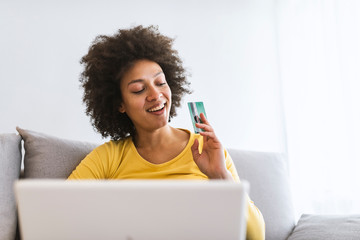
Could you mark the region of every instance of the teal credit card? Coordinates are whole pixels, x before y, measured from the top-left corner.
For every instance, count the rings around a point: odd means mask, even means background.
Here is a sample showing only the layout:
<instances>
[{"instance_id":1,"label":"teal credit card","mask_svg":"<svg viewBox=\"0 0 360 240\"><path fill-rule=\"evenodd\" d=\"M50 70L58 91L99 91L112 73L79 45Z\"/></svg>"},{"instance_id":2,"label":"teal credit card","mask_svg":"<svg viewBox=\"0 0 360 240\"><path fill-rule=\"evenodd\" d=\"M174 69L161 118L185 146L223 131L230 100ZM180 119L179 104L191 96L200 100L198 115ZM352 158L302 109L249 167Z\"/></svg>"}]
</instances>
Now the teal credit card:
<instances>
[{"instance_id":1,"label":"teal credit card","mask_svg":"<svg viewBox=\"0 0 360 240\"><path fill-rule=\"evenodd\" d=\"M190 115L194 129L195 134L196 133L203 132L203 130L195 126L195 123L201 123L200 114L201 113L203 113L205 116L207 118L203 102L188 102L188 106L190 114Z\"/></svg>"}]
</instances>

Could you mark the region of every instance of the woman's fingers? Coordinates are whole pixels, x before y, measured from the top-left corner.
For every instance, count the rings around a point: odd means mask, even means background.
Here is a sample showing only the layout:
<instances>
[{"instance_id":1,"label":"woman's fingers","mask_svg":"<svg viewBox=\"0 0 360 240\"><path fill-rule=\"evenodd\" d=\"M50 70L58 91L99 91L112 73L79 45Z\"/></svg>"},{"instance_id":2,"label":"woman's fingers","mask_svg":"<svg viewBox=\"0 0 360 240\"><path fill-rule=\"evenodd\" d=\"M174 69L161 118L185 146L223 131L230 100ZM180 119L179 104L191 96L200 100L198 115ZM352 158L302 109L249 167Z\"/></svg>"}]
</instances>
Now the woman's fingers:
<instances>
[{"instance_id":1,"label":"woman's fingers","mask_svg":"<svg viewBox=\"0 0 360 240\"><path fill-rule=\"evenodd\" d=\"M201 123L197 123L195 124L196 126L197 127L204 130L205 131L213 131L213 129L210 124L208 120L206 118L204 114L205 113L200 113L200 115Z\"/></svg>"},{"instance_id":2,"label":"woman's fingers","mask_svg":"<svg viewBox=\"0 0 360 240\"><path fill-rule=\"evenodd\" d=\"M216 134L215 134L214 130L205 117L204 114L201 114L201 118L203 122L204 123L196 123L196 127L197 127L203 130L204 131L199 133L199 134L206 138L205 139L206 141L210 139L211 139L216 143L220 142L219 141L217 138Z\"/></svg>"},{"instance_id":3,"label":"woman's fingers","mask_svg":"<svg viewBox=\"0 0 360 240\"><path fill-rule=\"evenodd\" d=\"M209 123L207 119L206 118L204 113L200 113L200 118L203 124L204 123L209 125Z\"/></svg>"},{"instance_id":4,"label":"woman's fingers","mask_svg":"<svg viewBox=\"0 0 360 240\"><path fill-rule=\"evenodd\" d=\"M216 136L214 132L200 132L199 134L205 137L205 136L209 138L216 139Z\"/></svg>"},{"instance_id":5,"label":"woman's fingers","mask_svg":"<svg viewBox=\"0 0 360 240\"><path fill-rule=\"evenodd\" d=\"M196 160L200 157L199 148L198 150L199 146L199 142L198 139L195 139L193 145L191 147L192 152L194 160Z\"/></svg>"},{"instance_id":6,"label":"woman's fingers","mask_svg":"<svg viewBox=\"0 0 360 240\"><path fill-rule=\"evenodd\" d=\"M196 127L197 127L207 132L212 132L213 130L213 129L210 125L202 123L196 123Z\"/></svg>"},{"instance_id":7,"label":"woman's fingers","mask_svg":"<svg viewBox=\"0 0 360 240\"><path fill-rule=\"evenodd\" d=\"M203 132L200 132L200 136L201 135L208 138L205 139L210 139L210 138L216 141L217 141L217 138L215 134L214 130L207 119L203 113L201 113L200 116L202 123L196 123L196 127L197 127L203 130Z\"/></svg>"}]
</instances>

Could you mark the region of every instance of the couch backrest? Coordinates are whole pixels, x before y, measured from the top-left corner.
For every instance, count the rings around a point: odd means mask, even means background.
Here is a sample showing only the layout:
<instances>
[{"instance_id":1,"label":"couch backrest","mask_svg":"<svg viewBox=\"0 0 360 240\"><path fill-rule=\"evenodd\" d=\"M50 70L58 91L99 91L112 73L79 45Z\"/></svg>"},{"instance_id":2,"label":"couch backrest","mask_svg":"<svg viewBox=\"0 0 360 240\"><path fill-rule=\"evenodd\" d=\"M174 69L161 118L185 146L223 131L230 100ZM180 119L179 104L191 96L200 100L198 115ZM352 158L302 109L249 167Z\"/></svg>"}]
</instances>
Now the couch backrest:
<instances>
[{"instance_id":1,"label":"couch backrest","mask_svg":"<svg viewBox=\"0 0 360 240\"><path fill-rule=\"evenodd\" d=\"M268 153L244 151L233 149L228 150L235 164L241 179L246 179L250 184L250 196L262 213L264 217L266 226L266 240L285 240L292 230L295 224L295 220L290 191L286 159L284 155L277 153ZM96 145L84 142L67 140L32 131L16 128L24 140L25 154L25 178L66 178L77 165Z\"/></svg>"},{"instance_id":2,"label":"couch backrest","mask_svg":"<svg viewBox=\"0 0 360 240\"><path fill-rule=\"evenodd\" d=\"M17 222L16 207L13 189L13 183L18 179L20 174L22 154L21 153L21 136L14 134L0 134L0 240L14 240L16 232Z\"/></svg>"},{"instance_id":3,"label":"couch backrest","mask_svg":"<svg viewBox=\"0 0 360 240\"><path fill-rule=\"evenodd\" d=\"M250 197L262 213L266 224L266 240L285 240L292 231L295 225L295 215L291 196L286 157L284 154L274 153L243 151L235 149L228 149L229 152L234 162L240 178L246 180L250 183Z\"/></svg>"}]
</instances>

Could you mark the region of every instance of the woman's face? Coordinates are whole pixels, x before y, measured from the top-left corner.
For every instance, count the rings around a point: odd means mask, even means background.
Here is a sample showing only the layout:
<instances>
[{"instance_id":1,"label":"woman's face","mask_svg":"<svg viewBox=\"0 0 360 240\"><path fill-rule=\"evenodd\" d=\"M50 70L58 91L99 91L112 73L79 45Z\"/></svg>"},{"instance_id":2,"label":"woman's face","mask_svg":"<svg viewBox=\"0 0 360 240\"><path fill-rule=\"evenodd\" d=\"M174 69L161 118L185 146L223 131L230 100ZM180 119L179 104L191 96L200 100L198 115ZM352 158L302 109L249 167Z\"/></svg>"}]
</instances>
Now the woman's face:
<instances>
[{"instance_id":1,"label":"woman's face","mask_svg":"<svg viewBox=\"0 0 360 240\"><path fill-rule=\"evenodd\" d=\"M171 103L171 91L168 85L164 74L160 66L155 62L147 60L138 60L123 76L120 82L120 88L123 100L122 104L119 108L119 111L127 114L132 121L135 127L138 132L142 130L149 131L153 131L167 125L169 118Z\"/></svg>"}]
</instances>

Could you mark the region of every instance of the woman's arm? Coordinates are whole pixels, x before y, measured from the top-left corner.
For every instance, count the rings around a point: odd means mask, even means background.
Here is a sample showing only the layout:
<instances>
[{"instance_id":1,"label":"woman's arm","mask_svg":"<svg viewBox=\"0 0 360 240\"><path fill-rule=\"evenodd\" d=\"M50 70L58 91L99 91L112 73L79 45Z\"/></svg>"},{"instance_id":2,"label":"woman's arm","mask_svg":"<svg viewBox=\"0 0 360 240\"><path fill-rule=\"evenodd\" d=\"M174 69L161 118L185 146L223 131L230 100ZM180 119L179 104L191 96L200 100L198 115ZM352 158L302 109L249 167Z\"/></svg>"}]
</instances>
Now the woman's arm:
<instances>
[{"instance_id":1,"label":"woman's arm","mask_svg":"<svg viewBox=\"0 0 360 240\"><path fill-rule=\"evenodd\" d=\"M240 181L234 164L229 154L224 149L218 138L217 138L213 129L203 114L201 112L200 116L202 123L196 123L197 127L206 131L199 134L203 136L203 145L202 152L199 148L199 142L196 138L193 145L191 148L194 160L201 171L211 179L222 179L234 181ZM257 240L261 240L265 239L265 223L262 214L251 199L247 195L248 209L247 234L247 239Z\"/></svg>"},{"instance_id":2,"label":"woman's arm","mask_svg":"<svg viewBox=\"0 0 360 240\"><path fill-rule=\"evenodd\" d=\"M252 200L247 196L248 204L248 212L247 231L247 235L246 239L253 240L264 240L265 238L265 224L264 219L261 213Z\"/></svg>"}]
</instances>

